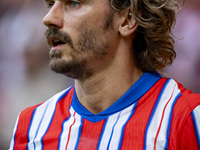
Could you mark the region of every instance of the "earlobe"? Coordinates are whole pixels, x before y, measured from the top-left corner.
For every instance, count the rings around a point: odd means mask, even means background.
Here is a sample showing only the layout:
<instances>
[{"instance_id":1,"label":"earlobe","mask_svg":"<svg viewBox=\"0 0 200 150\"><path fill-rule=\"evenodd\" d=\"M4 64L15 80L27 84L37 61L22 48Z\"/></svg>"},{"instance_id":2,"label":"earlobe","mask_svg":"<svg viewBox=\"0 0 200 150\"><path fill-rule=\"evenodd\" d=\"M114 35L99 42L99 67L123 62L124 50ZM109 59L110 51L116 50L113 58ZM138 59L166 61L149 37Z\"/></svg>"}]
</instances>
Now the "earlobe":
<instances>
[{"instance_id":1,"label":"earlobe","mask_svg":"<svg viewBox=\"0 0 200 150\"><path fill-rule=\"evenodd\" d=\"M124 15L124 20L122 20L122 22L119 28L119 32L121 36L125 36L123 37L129 36L135 32L138 26L138 25L135 20L132 16L132 14L128 11L125 15L124 13L125 17Z\"/></svg>"}]
</instances>

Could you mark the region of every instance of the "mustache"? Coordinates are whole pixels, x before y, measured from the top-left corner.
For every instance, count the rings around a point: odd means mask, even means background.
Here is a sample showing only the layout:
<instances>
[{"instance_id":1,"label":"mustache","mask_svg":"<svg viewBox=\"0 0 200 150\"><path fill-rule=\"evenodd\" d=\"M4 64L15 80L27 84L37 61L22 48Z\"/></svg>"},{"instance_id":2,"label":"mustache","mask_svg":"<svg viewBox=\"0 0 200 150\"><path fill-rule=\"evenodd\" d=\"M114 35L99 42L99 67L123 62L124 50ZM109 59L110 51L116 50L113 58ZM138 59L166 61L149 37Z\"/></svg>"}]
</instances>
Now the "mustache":
<instances>
[{"instance_id":1,"label":"mustache","mask_svg":"<svg viewBox=\"0 0 200 150\"><path fill-rule=\"evenodd\" d=\"M68 33L65 33L61 31L56 27L51 27L53 28L50 28L45 31L45 36L49 45L52 46L52 44L51 40L53 39L57 39L63 42L64 43L68 44L70 47L74 49L74 48L73 44L72 39Z\"/></svg>"}]
</instances>

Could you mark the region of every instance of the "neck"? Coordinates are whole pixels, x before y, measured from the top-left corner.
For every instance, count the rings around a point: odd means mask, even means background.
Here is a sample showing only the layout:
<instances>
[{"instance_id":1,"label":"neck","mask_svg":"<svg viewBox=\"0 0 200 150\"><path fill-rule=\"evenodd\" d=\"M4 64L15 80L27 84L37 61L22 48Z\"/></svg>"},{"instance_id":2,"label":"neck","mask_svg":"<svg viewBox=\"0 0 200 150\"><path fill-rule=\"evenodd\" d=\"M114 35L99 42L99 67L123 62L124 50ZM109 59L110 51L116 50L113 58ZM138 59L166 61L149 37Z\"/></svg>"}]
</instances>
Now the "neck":
<instances>
[{"instance_id":1,"label":"neck","mask_svg":"<svg viewBox=\"0 0 200 150\"><path fill-rule=\"evenodd\" d=\"M113 74L113 76L101 77L96 78L94 77L92 78L88 81L83 83L78 81L78 80L75 81L76 93L79 100L82 105L88 110L94 114L98 114L106 109L119 99L122 95L126 93L131 86L139 79L142 74L137 73L136 71L134 74L131 78L124 78L124 76L123 75L119 76L120 75Z\"/></svg>"},{"instance_id":2,"label":"neck","mask_svg":"<svg viewBox=\"0 0 200 150\"><path fill-rule=\"evenodd\" d=\"M138 69L137 68L134 64L132 52L131 50L127 49L127 51L124 49L119 49L121 50L117 51L116 55L113 59L112 63L107 67L96 74L94 72L93 76L87 79L83 80L75 80L75 87L77 96L81 104L88 110L94 114L98 114L106 109L118 100L122 95L126 93L131 86L140 78L143 73ZM123 63L118 63L120 62L125 62Z\"/></svg>"}]
</instances>

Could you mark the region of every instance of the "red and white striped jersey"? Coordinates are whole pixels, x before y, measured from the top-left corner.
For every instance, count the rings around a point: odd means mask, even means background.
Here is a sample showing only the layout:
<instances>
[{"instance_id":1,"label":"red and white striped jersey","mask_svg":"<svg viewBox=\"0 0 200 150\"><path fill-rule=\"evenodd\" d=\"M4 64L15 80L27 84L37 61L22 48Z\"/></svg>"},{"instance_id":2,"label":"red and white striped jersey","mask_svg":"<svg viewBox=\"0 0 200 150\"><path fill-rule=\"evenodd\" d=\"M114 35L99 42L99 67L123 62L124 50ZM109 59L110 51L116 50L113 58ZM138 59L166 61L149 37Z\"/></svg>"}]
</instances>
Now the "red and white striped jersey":
<instances>
[{"instance_id":1,"label":"red and white striped jersey","mask_svg":"<svg viewBox=\"0 0 200 150\"><path fill-rule=\"evenodd\" d=\"M200 95L192 93L174 80L166 78L162 78L158 73L154 72L155 73L144 73L140 79L117 101L106 110L96 115L91 113L80 104L75 93L75 87L72 87L54 96L44 103L36 106L30 107L21 112L16 123L13 136L10 147L10 150L58 150L142 150L196 150L200 149Z\"/></svg>"}]
</instances>

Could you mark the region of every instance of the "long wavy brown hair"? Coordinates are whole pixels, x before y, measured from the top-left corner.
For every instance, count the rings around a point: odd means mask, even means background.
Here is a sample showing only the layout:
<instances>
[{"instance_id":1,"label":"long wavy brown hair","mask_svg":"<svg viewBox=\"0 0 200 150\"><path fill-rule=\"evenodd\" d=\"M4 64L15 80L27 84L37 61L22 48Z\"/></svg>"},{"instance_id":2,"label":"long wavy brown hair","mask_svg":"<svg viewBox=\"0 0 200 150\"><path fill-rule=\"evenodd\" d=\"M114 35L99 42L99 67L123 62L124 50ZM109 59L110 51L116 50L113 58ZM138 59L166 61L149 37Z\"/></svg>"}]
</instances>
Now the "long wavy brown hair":
<instances>
[{"instance_id":1,"label":"long wavy brown hair","mask_svg":"<svg viewBox=\"0 0 200 150\"><path fill-rule=\"evenodd\" d=\"M145 72L149 72L157 70L162 70L166 65L170 65L173 61L176 56L174 49L174 41L172 32L172 28L175 22L175 18L176 12L179 8L179 3L175 0L110 0L111 5L114 9L118 11L122 11L129 8L132 16L134 18L138 25L136 36L133 40L134 59L137 67L141 70Z\"/></svg>"}]
</instances>

